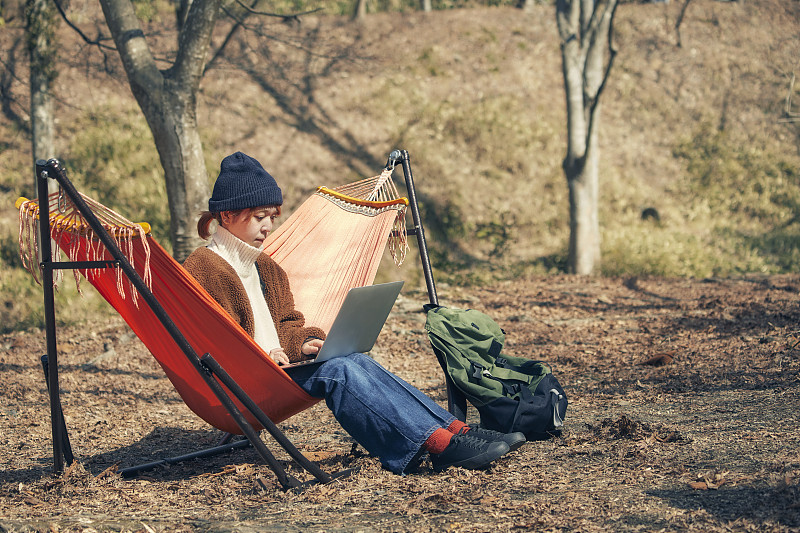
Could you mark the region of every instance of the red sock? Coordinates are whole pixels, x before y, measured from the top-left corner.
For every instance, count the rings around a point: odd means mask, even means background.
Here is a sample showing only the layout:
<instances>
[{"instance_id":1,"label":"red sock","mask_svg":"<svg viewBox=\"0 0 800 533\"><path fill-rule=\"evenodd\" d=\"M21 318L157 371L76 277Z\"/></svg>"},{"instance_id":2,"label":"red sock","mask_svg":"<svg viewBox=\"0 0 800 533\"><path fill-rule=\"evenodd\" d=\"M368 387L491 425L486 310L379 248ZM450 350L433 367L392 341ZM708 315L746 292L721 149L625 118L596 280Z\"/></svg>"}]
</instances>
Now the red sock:
<instances>
[{"instance_id":1,"label":"red sock","mask_svg":"<svg viewBox=\"0 0 800 533\"><path fill-rule=\"evenodd\" d=\"M447 428L448 431L454 434L458 434L469 430L469 426L456 418Z\"/></svg>"},{"instance_id":2,"label":"red sock","mask_svg":"<svg viewBox=\"0 0 800 533\"><path fill-rule=\"evenodd\" d=\"M423 446L429 453L436 454L442 453L449 444L453 436L451 432L442 428L438 428L433 432L423 444Z\"/></svg>"}]
</instances>

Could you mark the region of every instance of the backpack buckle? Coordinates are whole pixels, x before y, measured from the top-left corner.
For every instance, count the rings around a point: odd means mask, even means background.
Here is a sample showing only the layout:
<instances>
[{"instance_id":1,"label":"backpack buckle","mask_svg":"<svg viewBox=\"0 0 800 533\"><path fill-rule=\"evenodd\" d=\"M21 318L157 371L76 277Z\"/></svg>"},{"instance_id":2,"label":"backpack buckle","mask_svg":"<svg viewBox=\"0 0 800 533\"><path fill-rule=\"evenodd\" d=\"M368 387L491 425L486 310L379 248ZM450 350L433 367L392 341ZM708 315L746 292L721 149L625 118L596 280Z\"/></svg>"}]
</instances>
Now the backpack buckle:
<instances>
[{"instance_id":1,"label":"backpack buckle","mask_svg":"<svg viewBox=\"0 0 800 533\"><path fill-rule=\"evenodd\" d=\"M477 363L470 361L471 369L471 377L476 380L480 380L483 377L484 373L489 372L483 366Z\"/></svg>"}]
</instances>

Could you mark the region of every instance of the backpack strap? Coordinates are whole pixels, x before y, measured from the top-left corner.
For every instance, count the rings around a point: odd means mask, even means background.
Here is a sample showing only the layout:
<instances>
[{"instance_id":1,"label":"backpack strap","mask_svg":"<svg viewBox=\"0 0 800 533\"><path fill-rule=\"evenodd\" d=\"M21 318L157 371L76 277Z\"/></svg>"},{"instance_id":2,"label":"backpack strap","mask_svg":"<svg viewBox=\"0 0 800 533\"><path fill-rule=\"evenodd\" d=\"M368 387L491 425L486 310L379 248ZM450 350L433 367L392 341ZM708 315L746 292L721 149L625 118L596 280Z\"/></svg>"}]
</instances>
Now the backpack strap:
<instances>
[{"instance_id":1,"label":"backpack strap","mask_svg":"<svg viewBox=\"0 0 800 533\"><path fill-rule=\"evenodd\" d=\"M507 358L500 356L500 354L496 354L495 365L498 367L522 373L529 373L521 367L516 365L512 365ZM530 361L536 363L541 363L541 361Z\"/></svg>"},{"instance_id":2,"label":"backpack strap","mask_svg":"<svg viewBox=\"0 0 800 533\"><path fill-rule=\"evenodd\" d=\"M470 375L475 379L479 380L486 378L496 381L502 386L504 395L511 397L519 393L523 399L527 399L533 396L526 382L514 379L501 378L494 375L485 367L478 363L471 361Z\"/></svg>"}]
</instances>

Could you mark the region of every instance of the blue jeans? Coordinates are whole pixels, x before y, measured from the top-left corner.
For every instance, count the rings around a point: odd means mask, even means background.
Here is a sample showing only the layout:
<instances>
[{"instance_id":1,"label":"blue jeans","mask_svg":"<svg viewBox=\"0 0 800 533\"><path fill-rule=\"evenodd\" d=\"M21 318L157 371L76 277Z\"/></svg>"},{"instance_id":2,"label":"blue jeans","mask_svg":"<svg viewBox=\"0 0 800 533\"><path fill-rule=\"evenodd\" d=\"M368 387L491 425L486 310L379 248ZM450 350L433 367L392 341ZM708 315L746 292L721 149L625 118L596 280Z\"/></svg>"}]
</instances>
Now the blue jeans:
<instances>
[{"instance_id":1,"label":"blue jeans","mask_svg":"<svg viewBox=\"0 0 800 533\"><path fill-rule=\"evenodd\" d=\"M383 465L396 474L403 474L421 455L423 442L438 428L446 428L455 420L454 416L420 391L385 369L370 357L358 352L347 356L333 359L318 365L310 365L289 369L288 373L297 384L313 397L325 399L327 405L341 426L361 445L370 453L379 457Z\"/></svg>"}]
</instances>

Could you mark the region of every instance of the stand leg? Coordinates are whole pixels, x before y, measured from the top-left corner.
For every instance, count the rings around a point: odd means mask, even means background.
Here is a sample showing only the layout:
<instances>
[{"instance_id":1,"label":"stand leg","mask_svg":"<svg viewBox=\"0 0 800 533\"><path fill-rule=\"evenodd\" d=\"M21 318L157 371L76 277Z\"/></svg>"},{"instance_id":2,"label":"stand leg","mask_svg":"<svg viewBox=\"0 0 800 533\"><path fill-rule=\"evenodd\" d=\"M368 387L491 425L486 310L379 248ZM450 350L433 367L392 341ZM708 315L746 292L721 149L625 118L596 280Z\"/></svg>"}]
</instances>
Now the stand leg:
<instances>
[{"instance_id":1,"label":"stand leg","mask_svg":"<svg viewBox=\"0 0 800 533\"><path fill-rule=\"evenodd\" d=\"M416 235L419 250L429 298L429 305L438 306L438 299L423 227L419 210L413 176L410 165L410 158L408 152L404 150L394 150L389 156L389 161L386 166L393 165L400 161L402 165L414 227L407 233ZM446 371L446 365L443 358L436 354L445 376L445 380L448 403L448 411L462 421L466 421L467 407L466 399L454 386Z\"/></svg>"},{"instance_id":2,"label":"stand leg","mask_svg":"<svg viewBox=\"0 0 800 533\"><path fill-rule=\"evenodd\" d=\"M202 364L227 387L258 421L301 467L313 475L320 483L327 483L331 481L331 476L322 470L313 462L308 459L300 452L263 411L230 376L210 354L205 354L201 359Z\"/></svg>"},{"instance_id":3,"label":"stand leg","mask_svg":"<svg viewBox=\"0 0 800 533\"><path fill-rule=\"evenodd\" d=\"M74 462L74 457L66 427L66 425L58 394L54 399L51 390L49 360L47 353L41 357L41 361L48 389L48 393L51 399L51 404L55 399L55 411L52 416L58 428L54 433L54 439L58 438L61 445L60 447L63 454L63 459L68 466Z\"/></svg>"}]
</instances>

